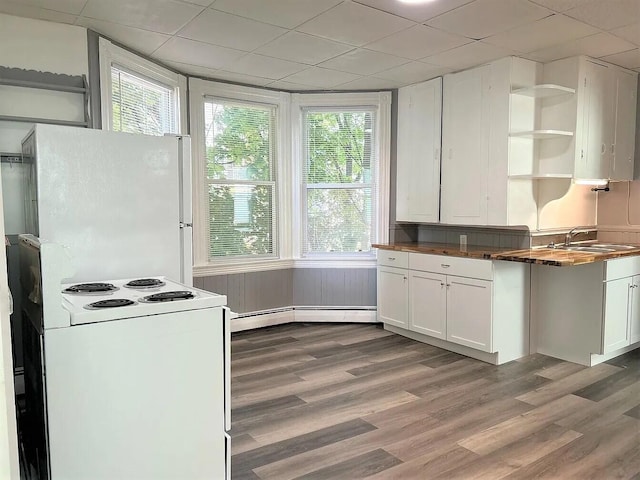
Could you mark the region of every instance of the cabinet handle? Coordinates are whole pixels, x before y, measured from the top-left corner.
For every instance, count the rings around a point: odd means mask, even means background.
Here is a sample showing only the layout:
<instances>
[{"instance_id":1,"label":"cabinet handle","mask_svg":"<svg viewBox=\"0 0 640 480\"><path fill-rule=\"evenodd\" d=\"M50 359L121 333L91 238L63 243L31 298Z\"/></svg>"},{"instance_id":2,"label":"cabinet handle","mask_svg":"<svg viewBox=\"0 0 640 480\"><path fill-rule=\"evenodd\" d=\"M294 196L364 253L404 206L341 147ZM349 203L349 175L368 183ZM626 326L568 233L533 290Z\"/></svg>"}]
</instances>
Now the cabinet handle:
<instances>
[{"instance_id":1,"label":"cabinet handle","mask_svg":"<svg viewBox=\"0 0 640 480\"><path fill-rule=\"evenodd\" d=\"M611 147L611 154L614 155L615 153L615 144L612 144Z\"/></svg>"},{"instance_id":2,"label":"cabinet handle","mask_svg":"<svg viewBox=\"0 0 640 480\"><path fill-rule=\"evenodd\" d=\"M405 280L409 279L405 276L403 276L403 280L407 281Z\"/></svg>"},{"instance_id":3,"label":"cabinet handle","mask_svg":"<svg viewBox=\"0 0 640 480\"><path fill-rule=\"evenodd\" d=\"M446 285L448 289L449 288L451 287L451 284L448 284Z\"/></svg>"},{"instance_id":4,"label":"cabinet handle","mask_svg":"<svg viewBox=\"0 0 640 480\"><path fill-rule=\"evenodd\" d=\"M393 261L397 260L396 259L396 257L388 257L388 260Z\"/></svg>"},{"instance_id":5,"label":"cabinet handle","mask_svg":"<svg viewBox=\"0 0 640 480\"><path fill-rule=\"evenodd\" d=\"M603 143L601 149L601 154L605 155L604 154L606 153L606 145L607 144Z\"/></svg>"},{"instance_id":6,"label":"cabinet handle","mask_svg":"<svg viewBox=\"0 0 640 480\"><path fill-rule=\"evenodd\" d=\"M444 268L448 268L451 266L448 264L441 264L441 267Z\"/></svg>"},{"instance_id":7,"label":"cabinet handle","mask_svg":"<svg viewBox=\"0 0 640 480\"><path fill-rule=\"evenodd\" d=\"M445 285L445 283L441 282L441 287L444 287Z\"/></svg>"}]
</instances>

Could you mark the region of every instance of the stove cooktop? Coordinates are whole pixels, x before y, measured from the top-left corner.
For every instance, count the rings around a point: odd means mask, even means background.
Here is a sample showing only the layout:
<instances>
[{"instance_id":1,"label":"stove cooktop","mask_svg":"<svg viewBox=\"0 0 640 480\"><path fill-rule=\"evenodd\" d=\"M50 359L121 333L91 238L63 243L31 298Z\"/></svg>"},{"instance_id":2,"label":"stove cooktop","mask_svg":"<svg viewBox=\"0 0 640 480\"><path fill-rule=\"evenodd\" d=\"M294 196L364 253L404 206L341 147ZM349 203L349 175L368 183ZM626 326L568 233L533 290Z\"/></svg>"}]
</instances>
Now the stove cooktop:
<instances>
[{"instance_id":1,"label":"stove cooktop","mask_svg":"<svg viewBox=\"0 0 640 480\"><path fill-rule=\"evenodd\" d=\"M89 323L184 311L225 305L226 297L171 281L163 277L143 277L135 279L111 280L103 282L96 282L96 284L111 285L114 289L89 293L76 291L79 285L89 285L89 283L81 284L62 285L62 299L63 307L69 312L71 319L71 325Z\"/></svg>"}]
</instances>

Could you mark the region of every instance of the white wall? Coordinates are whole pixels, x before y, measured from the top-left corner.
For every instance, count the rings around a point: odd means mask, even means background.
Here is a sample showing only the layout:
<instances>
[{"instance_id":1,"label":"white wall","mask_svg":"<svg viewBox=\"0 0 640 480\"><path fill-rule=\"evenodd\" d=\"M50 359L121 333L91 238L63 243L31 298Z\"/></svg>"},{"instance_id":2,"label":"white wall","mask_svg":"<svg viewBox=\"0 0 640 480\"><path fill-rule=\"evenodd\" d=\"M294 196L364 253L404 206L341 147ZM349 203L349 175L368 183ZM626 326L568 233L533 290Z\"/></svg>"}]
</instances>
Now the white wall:
<instances>
[{"instance_id":1,"label":"white wall","mask_svg":"<svg viewBox=\"0 0 640 480\"><path fill-rule=\"evenodd\" d=\"M88 75L87 37L85 28L0 14L0 66L74 75ZM83 120L83 103L80 95L53 92L52 91L0 86L0 111L3 115L42 117L69 120ZM21 167L2 164L2 171L5 213L5 229L7 234L21 233L24 229L22 191L21 186L24 173ZM29 123L0 122L0 152L11 153L20 153L21 141L31 128Z\"/></svg>"},{"instance_id":2,"label":"white wall","mask_svg":"<svg viewBox=\"0 0 640 480\"><path fill-rule=\"evenodd\" d=\"M87 39L85 28L47 22L0 14L0 66L74 75L88 75ZM13 376L8 301L8 292L5 255L0 255L0 479L19 479L17 451L13 383ZM71 120L84 120L82 96L39 90L0 86L0 112L5 115L32 116ZM20 165L1 164L0 215L4 203L4 223L0 223L0 240L4 240L4 234L21 233L24 229L22 183L24 172ZM11 153L20 153L21 141L31 128L29 123L0 122L0 152Z\"/></svg>"}]
</instances>

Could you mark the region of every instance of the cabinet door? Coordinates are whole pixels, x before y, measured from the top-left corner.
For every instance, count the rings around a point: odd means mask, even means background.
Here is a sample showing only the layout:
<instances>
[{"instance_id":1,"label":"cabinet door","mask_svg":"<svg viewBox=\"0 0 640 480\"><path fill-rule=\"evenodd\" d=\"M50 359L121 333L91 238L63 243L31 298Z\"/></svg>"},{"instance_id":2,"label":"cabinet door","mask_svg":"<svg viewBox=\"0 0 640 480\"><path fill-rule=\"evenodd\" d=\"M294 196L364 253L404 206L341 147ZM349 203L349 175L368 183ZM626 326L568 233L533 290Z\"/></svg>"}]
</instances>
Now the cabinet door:
<instances>
[{"instance_id":1,"label":"cabinet door","mask_svg":"<svg viewBox=\"0 0 640 480\"><path fill-rule=\"evenodd\" d=\"M632 180L634 173L634 155L635 149L636 115L637 74L618 70L613 70L616 97L615 102L615 137L611 152L613 156L610 178L616 180Z\"/></svg>"},{"instance_id":2,"label":"cabinet door","mask_svg":"<svg viewBox=\"0 0 640 480\"><path fill-rule=\"evenodd\" d=\"M442 78L437 79L399 89L398 102L398 133L396 199L396 219L401 221L422 222L437 222L439 218L441 125L442 95Z\"/></svg>"},{"instance_id":3,"label":"cabinet door","mask_svg":"<svg viewBox=\"0 0 640 480\"><path fill-rule=\"evenodd\" d=\"M384 323L403 328L408 328L408 285L407 270L388 267L378 267L377 286L378 320Z\"/></svg>"},{"instance_id":4,"label":"cabinet door","mask_svg":"<svg viewBox=\"0 0 640 480\"><path fill-rule=\"evenodd\" d=\"M632 286L630 312L630 344L640 342L640 275L635 275L632 280Z\"/></svg>"},{"instance_id":5,"label":"cabinet door","mask_svg":"<svg viewBox=\"0 0 640 480\"><path fill-rule=\"evenodd\" d=\"M422 334L446 340L446 278L444 275L428 272L410 271L409 282L409 329Z\"/></svg>"},{"instance_id":6,"label":"cabinet door","mask_svg":"<svg viewBox=\"0 0 640 480\"><path fill-rule=\"evenodd\" d=\"M489 115L489 92L490 66L484 66L444 77L442 141L442 189L441 222L453 224L487 224L487 219L489 137L490 126Z\"/></svg>"},{"instance_id":7,"label":"cabinet door","mask_svg":"<svg viewBox=\"0 0 640 480\"><path fill-rule=\"evenodd\" d=\"M605 282L605 309L604 316L602 353L607 353L629 345L630 341L629 336L629 329L630 313L632 296L633 286L632 278L623 278Z\"/></svg>"},{"instance_id":8,"label":"cabinet door","mask_svg":"<svg viewBox=\"0 0 640 480\"><path fill-rule=\"evenodd\" d=\"M580 154L576 160L575 173L575 179L603 179L609 177L611 158L610 148L613 141L613 133L615 121L613 103L610 93L612 88L611 71L607 66L587 61L585 65L585 76L581 80L584 91L582 109L584 134L583 134Z\"/></svg>"},{"instance_id":9,"label":"cabinet door","mask_svg":"<svg viewBox=\"0 0 640 480\"><path fill-rule=\"evenodd\" d=\"M492 282L482 280L460 277L447 277L447 340L459 344L487 352L492 352Z\"/></svg>"}]
</instances>

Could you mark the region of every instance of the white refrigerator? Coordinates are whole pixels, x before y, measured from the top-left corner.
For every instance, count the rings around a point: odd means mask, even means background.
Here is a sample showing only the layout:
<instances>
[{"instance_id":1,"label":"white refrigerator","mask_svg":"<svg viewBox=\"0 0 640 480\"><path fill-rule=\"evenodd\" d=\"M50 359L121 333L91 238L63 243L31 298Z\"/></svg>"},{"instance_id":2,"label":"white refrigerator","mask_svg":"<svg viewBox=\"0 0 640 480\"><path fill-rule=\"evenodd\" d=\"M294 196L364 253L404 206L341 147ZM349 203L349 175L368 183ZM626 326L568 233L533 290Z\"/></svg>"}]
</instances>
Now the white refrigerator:
<instances>
[{"instance_id":1,"label":"white refrigerator","mask_svg":"<svg viewBox=\"0 0 640 480\"><path fill-rule=\"evenodd\" d=\"M76 274L69 282L80 282L101 279L160 275L187 285L192 286L192 228L190 138L185 136L167 136L161 137L60 126L37 124L23 142L23 161L30 165L25 209L27 232L47 241L63 245L70 251Z\"/></svg>"}]
</instances>

